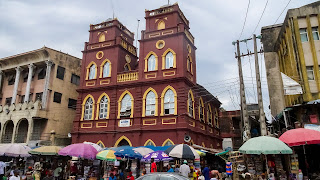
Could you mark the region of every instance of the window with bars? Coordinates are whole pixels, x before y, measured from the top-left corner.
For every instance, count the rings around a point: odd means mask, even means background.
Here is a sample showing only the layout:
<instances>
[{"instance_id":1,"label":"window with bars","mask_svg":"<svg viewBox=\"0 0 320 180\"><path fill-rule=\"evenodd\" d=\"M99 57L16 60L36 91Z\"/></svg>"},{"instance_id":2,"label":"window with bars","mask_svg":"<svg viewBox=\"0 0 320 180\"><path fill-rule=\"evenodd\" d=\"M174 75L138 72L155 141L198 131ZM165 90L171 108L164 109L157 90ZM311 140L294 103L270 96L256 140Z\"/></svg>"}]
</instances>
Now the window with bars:
<instances>
[{"instance_id":1,"label":"window with bars","mask_svg":"<svg viewBox=\"0 0 320 180\"><path fill-rule=\"evenodd\" d=\"M76 108L77 100L69 98L68 103L68 108L76 110Z\"/></svg>"},{"instance_id":2,"label":"window with bars","mask_svg":"<svg viewBox=\"0 0 320 180\"><path fill-rule=\"evenodd\" d=\"M71 83L77 85L81 84L80 83L80 77L78 75L72 74L71 77Z\"/></svg>"},{"instance_id":3,"label":"window with bars","mask_svg":"<svg viewBox=\"0 0 320 180\"><path fill-rule=\"evenodd\" d=\"M189 116L193 117L193 113L194 109L193 106L193 102L191 93L188 93L188 104L189 112Z\"/></svg>"},{"instance_id":4,"label":"window with bars","mask_svg":"<svg viewBox=\"0 0 320 180\"><path fill-rule=\"evenodd\" d=\"M146 109L145 116L151 116L155 115L156 101L156 97L154 92L153 91L149 91L146 97Z\"/></svg>"},{"instance_id":5,"label":"window with bars","mask_svg":"<svg viewBox=\"0 0 320 180\"><path fill-rule=\"evenodd\" d=\"M170 89L168 90L167 90L164 96L164 113L165 115L174 114L175 110L175 99L173 91Z\"/></svg>"},{"instance_id":6,"label":"window with bars","mask_svg":"<svg viewBox=\"0 0 320 180\"><path fill-rule=\"evenodd\" d=\"M168 52L165 57L165 61L166 59L165 64L165 68L168 69L173 68L173 65L174 57L172 52Z\"/></svg>"},{"instance_id":7,"label":"window with bars","mask_svg":"<svg viewBox=\"0 0 320 180\"><path fill-rule=\"evenodd\" d=\"M122 98L121 102L120 113L120 117L130 117L131 115L132 102L131 102L132 100L129 94L127 94Z\"/></svg>"},{"instance_id":8,"label":"window with bars","mask_svg":"<svg viewBox=\"0 0 320 180\"><path fill-rule=\"evenodd\" d=\"M148 59L148 71L154 71L156 68L156 59L154 55L150 55Z\"/></svg>"},{"instance_id":9,"label":"window with bars","mask_svg":"<svg viewBox=\"0 0 320 180\"><path fill-rule=\"evenodd\" d=\"M99 118L102 119L106 119L108 114L108 102L109 104L107 96L103 96L100 102Z\"/></svg>"},{"instance_id":10,"label":"window with bars","mask_svg":"<svg viewBox=\"0 0 320 180\"><path fill-rule=\"evenodd\" d=\"M308 36L307 29L305 28L300 28L299 30L300 34L301 42L307 42L308 40Z\"/></svg>"},{"instance_id":11,"label":"window with bars","mask_svg":"<svg viewBox=\"0 0 320 180\"><path fill-rule=\"evenodd\" d=\"M65 68L60 66L59 67L58 65L57 70L56 78L63 80L64 78L65 72Z\"/></svg>"},{"instance_id":12,"label":"window with bars","mask_svg":"<svg viewBox=\"0 0 320 180\"><path fill-rule=\"evenodd\" d=\"M307 71L307 74L308 80L314 80L314 73L313 66L308 66L306 67Z\"/></svg>"},{"instance_id":13,"label":"window with bars","mask_svg":"<svg viewBox=\"0 0 320 180\"><path fill-rule=\"evenodd\" d=\"M312 35L314 40L319 40L319 36L318 27L312 27Z\"/></svg>"},{"instance_id":14,"label":"window with bars","mask_svg":"<svg viewBox=\"0 0 320 180\"><path fill-rule=\"evenodd\" d=\"M85 104L84 111L84 120L91 120L93 116L93 101L91 97L89 98L88 98Z\"/></svg>"}]
</instances>

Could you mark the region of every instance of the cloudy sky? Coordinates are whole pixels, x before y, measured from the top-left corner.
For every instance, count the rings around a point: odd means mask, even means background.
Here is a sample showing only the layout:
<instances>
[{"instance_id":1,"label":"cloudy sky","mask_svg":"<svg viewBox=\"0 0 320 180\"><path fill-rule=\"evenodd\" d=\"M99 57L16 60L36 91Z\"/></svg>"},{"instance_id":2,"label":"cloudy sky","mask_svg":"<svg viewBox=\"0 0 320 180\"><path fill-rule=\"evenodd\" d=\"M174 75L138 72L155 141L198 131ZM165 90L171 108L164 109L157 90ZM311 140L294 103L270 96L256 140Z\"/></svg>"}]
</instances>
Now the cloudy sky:
<instances>
[{"instance_id":1,"label":"cloudy sky","mask_svg":"<svg viewBox=\"0 0 320 180\"><path fill-rule=\"evenodd\" d=\"M70 54L80 58L82 57L81 51L84 47L84 42L89 40L89 25L101 22L113 16L113 12L118 19L132 31L137 31L137 19L141 20L139 32L145 28L144 15L144 9L155 9L169 2L165 0L53 0L0 0L0 58L1 58L47 46ZM223 103L223 107L228 110L239 109L239 87L237 62L234 56L235 48L231 41L250 37L254 33L259 34L261 27L283 22L287 9L299 7L316 0L259 0L251 1L248 12L246 23L241 38L240 34L243 26L249 0L179 0L175 1L171 0L170 3L178 2L180 7L190 22L191 32L195 38L195 43L197 47L197 63L198 83L202 84ZM255 78L252 82L254 71L254 57L243 59L244 78L246 85L247 102L252 103L257 102L255 84ZM270 111L268 110L269 100L265 75L264 64L262 60L262 80L264 103L266 115L270 119ZM243 53L247 51L247 47L252 50L252 42L241 44ZM259 24L259 19L267 2L266 8ZM279 15L290 1L289 5L281 16Z\"/></svg>"}]
</instances>

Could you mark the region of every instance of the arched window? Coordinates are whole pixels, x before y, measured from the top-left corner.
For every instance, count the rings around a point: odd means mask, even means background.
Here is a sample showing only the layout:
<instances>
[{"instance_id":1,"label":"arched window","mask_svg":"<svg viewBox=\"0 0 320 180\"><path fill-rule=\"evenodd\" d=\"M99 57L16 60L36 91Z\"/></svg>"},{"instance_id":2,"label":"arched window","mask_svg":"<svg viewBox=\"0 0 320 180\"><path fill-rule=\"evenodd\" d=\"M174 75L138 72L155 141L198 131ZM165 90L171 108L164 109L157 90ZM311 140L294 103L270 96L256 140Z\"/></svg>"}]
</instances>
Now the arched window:
<instances>
[{"instance_id":1,"label":"arched window","mask_svg":"<svg viewBox=\"0 0 320 180\"><path fill-rule=\"evenodd\" d=\"M212 125L212 110L210 105L208 105L207 116L207 118L208 124Z\"/></svg>"},{"instance_id":2,"label":"arched window","mask_svg":"<svg viewBox=\"0 0 320 180\"><path fill-rule=\"evenodd\" d=\"M103 32L102 32L99 37L99 42L101 42L105 41L105 36Z\"/></svg>"},{"instance_id":3,"label":"arched window","mask_svg":"<svg viewBox=\"0 0 320 180\"><path fill-rule=\"evenodd\" d=\"M215 120L214 118L215 124L216 125L214 126L219 127L219 117L218 110L216 107L215 112L215 118L214 116Z\"/></svg>"},{"instance_id":4,"label":"arched window","mask_svg":"<svg viewBox=\"0 0 320 180\"><path fill-rule=\"evenodd\" d=\"M109 112L108 111L108 104L109 104L107 96L103 96L101 100L100 101L99 118L102 119L106 119Z\"/></svg>"},{"instance_id":5,"label":"arched window","mask_svg":"<svg viewBox=\"0 0 320 180\"><path fill-rule=\"evenodd\" d=\"M92 120L93 114L93 99L90 97L89 97L86 102L84 108L84 120Z\"/></svg>"},{"instance_id":6,"label":"arched window","mask_svg":"<svg viewBox=\"0 0 320 180\"><path fill-rule=\"evenodd\" d=\"M167 139L167 141L166 139L162 145L163 146L171 146L175 144L169 139Z\"/></svg>"},{"instance_id":7,"label":"arched window","mask_svg":"<svg viewBox=\"0 0 320 180\"><path fill-rule=\"evenodd\" d=\"M199 103L199 119L200 121L204 121L204 106L202 98L200 98Z\"/></svg>"},{"instance_id":8,"label":"arched window","mask_svg":"<svg viewBox=\"0 0 320 180\"><path fill-rule=\"evenodd\" d=\"M174 67L174 64L173 66L174 62L174 57L172 52L168 52L165 57L165 69L169 69Z\"/></svg>"},{"instance_id":9,"label":"arched window","mask_svg":"<svg viewBox=\"0 0 320 180\"><path fill-rule=\"evenodd\" d=\"M95 64L92 64L89 69L89 79L88 77L89 80L94 79L95 79L96 75L96 68Z\"/></svg>"},{"instance_id":10,"label":"arched window","mask_svg":"<svg viewBox=\"0 0 320 180\"><path fill-rule=\"evenodd\" d=\"M122 98L121 102L120 113L120 117L129 117L131 116L132 100L130 95L128 94L127 94Z\"/></svg>"},{"instance_id":11,"label":"arched window","mask_svg":"<svg viewBox=\"0 0 320 180\"><path fill-rule=\"evenodd\" d=\"M165 94L164 97L164 113L165 115L174 114L175 110L175 99L174 95L175 96L172 90L170 89L168 89Z\"/></svg>"},{"instance_id":12,"label":"arched window","mask_svg":"<svg viewBox=\"0 0 320 180\"><path fill-rule=\"evenodd\" d=\"M110 64L111 63L107 62L103 65L103 78L108 77L112 76L111 75L110 72L111 66L110 68Z\"/></svg>"},{"instance_id":13,"label":"arched window","mask_svg":"<svg viewBox=\"0 0 320 180\"><path fill-rule=\"evenodd\" d=\"M192 70L192 60L190 56L188 56L187 59L187 69L190 73L194 72Z\"/></svg>"},{"instance_id":14,"label":"arched window","mask_svg":"<svg viewBox=\"0 0 320 180\"><path fill-rule=\"evenodd\" d=\"M156 70L156 59L154 55L150 55L148 59L148 71L152 71Z\"/></svg>"},{"instance_id":15,"label":"arched window","mask_svg":"<svg viewBox=\"0 0 320 180\"><path fill-rule=\"evenodd\" d=\"M157 30L158 28L158 30L165 29L165 23L162 19L158 24Z\"/></svg>"},{"instance_id":16,"label":"arched window","mask_svg":"<svg viewBox=\"0 0 320 180\"><path fill-rule=\"evenodd\" d=\"M194 100L193 95L191 89L188 94L188 110L189 116L194 117Z\"/></svg>"},{"instance_id":17,"label":"arched window","mask_svg":"<svg viewBox=\"0 0 320 180\"><path fill-rule=\"evenodd\" d=\"M145 146L156 146L154 142L150 139L146 141L144 145Z\"/></svg>"},{"instance_id":18,"label":"arched window","mask_svg":"<svg viewBox=\"0 0 320 180\"><path fill-rule=\"evenodd\" d=\"M156 96L154 92L150 90L147 95L146 98L146 107L145 116L153 116L155 115L156 107Z\"/></svg>"}]
</instances>

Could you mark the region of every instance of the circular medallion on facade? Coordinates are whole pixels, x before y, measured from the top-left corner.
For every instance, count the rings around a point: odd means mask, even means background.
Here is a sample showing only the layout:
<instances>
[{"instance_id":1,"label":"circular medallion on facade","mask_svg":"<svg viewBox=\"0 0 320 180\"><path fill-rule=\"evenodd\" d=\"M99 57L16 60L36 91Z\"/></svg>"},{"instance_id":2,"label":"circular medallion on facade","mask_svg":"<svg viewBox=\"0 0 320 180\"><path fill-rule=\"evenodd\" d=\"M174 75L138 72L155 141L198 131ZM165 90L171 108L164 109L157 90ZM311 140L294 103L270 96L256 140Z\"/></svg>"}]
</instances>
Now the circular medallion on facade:
<instances>
[{"instance_id":1,"label":"circular medallion on facade","mask_svg":"<svg viewBox=\"0 0 320 180\"><path fill-rule=\"evenodd\" d=\"M126 55L125 58L126 62L129 63L131 62L131 57L128 55Z\"/></svg>"},{"instance_id":2,"label":"circular medallion on facade","mask_svg":"<svg viewBox=\"0 0 320 180\"><path fill-rule=\"evenodd\" d=\"M187 50L190 54L191 52L191 47L189 43L187 46Z\"/></svg>"},{"instance_id":3,"label":"circular medallion on facade","mask_svg":"<svg viewBox=\"0 0 320 180\"><path fill-rule=\"evenodd\" d=\"M96 55L97 60L98 59L102 59L104 55L105 54L101 51L99 51Z\"/></svg>"},{"instance_id":4,"label":"circular medallion on facade","mask_svg":"<svg viewBox=\"0 0 320 180\"><path fill-rule=\"evenodd\" d=\"M158 49L162 49L165 45L165 41L161 40L158 40L156 44L156 48Z\"/></svg>"}]
</instances>

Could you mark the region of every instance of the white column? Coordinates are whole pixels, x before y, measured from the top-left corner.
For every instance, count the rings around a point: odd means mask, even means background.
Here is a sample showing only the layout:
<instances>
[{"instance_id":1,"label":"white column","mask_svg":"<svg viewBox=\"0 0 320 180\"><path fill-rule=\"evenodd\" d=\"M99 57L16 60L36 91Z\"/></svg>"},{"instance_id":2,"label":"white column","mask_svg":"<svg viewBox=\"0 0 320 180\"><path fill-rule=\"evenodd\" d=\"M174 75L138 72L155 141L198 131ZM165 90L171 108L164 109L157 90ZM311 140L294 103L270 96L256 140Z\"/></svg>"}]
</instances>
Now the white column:
<instances>
[{"instance_id":1,"label":"white column","mask_svg":"<svg viewBox=\"0 0 320 180\"><path fill-rule=\"evenodd\" d=\"M19 65L18 67L14 68L16 69L16 73L14 87L12 98L11 104L14 104L16 101L17 94L18 90L18 88L20 77L21 69Z\"/></svg>"},{"instance_id":2,"label":"white column","mask_svg":"<svg viewBox=\"0 0 320 180\"><path fill-rule=\"evenodd\" d=\"M4 71L0 70L0 90L2 95L2 86L3 76L3 72ZM1 142L1 141L0 140L0 142Z\"/></svg>"},{"instance_id":3,"label":"white column","mask_svg":"<svg viewBox=\"0 0 320 180\"><path fill-rule=\"evenodd\" d=\"M35 66L33 64L29 64L28 67L29 69L27 82L25 94L24 102L29 102L30 95L30 91L32 78L33 70Z\"/></svg>"},{"instance_id":4,"label":"white column","mask_svg":"<svg viewBox=\"0 0 320 180\"><path fill-rule=\"evenodd\" d=\"M26 143L28 144L31 139L33 131L33 119L31 118L32 119L28 121L28 130Z\"/></svg>"},{"instance_id":5,"label":"white column","mask_svg":"<svg viewBox=\"0 0 320 180\"><path fill-rule=\"evenodd\" d=\"M11 143L15 143L16 135L17 128L17 124L14 123L14 125L12 137Z\"/></svg>"},{"instance_id":6,"label":"white column","mask_svg":"<svg viewBox=\"0 0 320 180\"><path fill-rule=\"evenodd\" d=\"M50 78L51 68L53 64L52 61L48 60L49 61L46 61L47 66L46 69L46 74L44 87L42 99L42 108L45 109L46 109L47 102L48 90Z\"/></svg>"}]
</instances>

